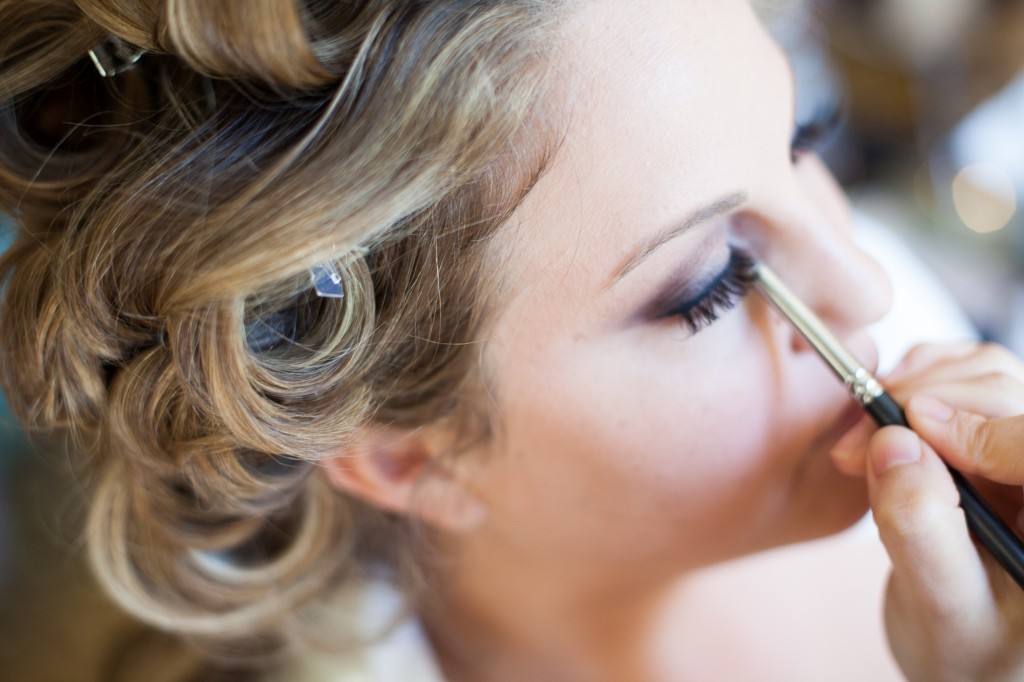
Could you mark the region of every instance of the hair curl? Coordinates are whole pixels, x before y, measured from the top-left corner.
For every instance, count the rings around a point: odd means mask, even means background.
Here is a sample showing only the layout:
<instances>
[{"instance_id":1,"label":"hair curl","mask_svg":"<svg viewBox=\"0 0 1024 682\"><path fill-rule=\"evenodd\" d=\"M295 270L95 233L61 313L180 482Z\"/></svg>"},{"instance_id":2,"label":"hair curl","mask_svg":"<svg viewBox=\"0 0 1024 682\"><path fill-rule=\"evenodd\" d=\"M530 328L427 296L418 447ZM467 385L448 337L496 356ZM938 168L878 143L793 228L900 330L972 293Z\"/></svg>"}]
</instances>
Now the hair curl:
<instances>
[{"instance_id":1,"label":"hair curl","mask_svg":"<svg viewBox=\"0 0 1024 682\"><path fill-rule=\"evenodd\" d=\"M549 154L550 46L560 3L555 0L218 0L0 0L0 209L18 223L18 238L0 262L5 291L0 312L0 374L13 410L30 431L67 433L92 483L86 535L92 564L103 585L130 613L165 630L216 640L287 643L303 637L304 614L323 592L372 562L411 567L405 523L332 489L313 463L341 449L368 420L411 426L470 414L481 429L473 343L486 321L495 280L487 240L527 191ZM109 35L148 50L136 68L111 80L98 77L85 53ZM346 295L341 301L312 294L307 269L328 259L343 272Z\"/></svg>"}]
</instances>

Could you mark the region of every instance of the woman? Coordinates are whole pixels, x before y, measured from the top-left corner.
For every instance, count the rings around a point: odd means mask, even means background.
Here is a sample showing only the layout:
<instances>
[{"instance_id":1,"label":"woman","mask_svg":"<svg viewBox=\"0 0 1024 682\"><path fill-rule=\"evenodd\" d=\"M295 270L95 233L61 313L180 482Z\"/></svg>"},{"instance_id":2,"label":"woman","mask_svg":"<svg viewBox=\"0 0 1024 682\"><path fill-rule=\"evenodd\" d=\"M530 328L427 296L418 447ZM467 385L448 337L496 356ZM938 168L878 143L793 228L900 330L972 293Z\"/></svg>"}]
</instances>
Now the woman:
<instances>
[{"instance_id":1,"label":"woman","mask_svg":"<svg viewBox=\"0 0 1024 682\"><path fill-rule=\"evenodd\" d=\"M843 530L868 509L865 483L841 473L827 455L859 415L812 352L748 290L750 255L770 262L862 357L874 353L863 327L886 311L889 291L882 272L853 245L843 197L815 157L793 148L793 83L786 61L742 0L522 2L209 3L199 0L145 3L82 1L45 6L9 1L0 5L4 26L22 26L5 43L2 201L25 229L2 265L9 282L3 309L3 376L15 408L30 427L68 430L94 476L88 533L96 573L124 607L160 627L236 647L306 646L342 633L324 631L322 599L340 589L382 579L406 590L449 680L680 680L706 664L695 646L684 657L658 647L685 615L669 595L682 578L735 557ZM89 74L84 56L110 34L146 51L135 68L106 81ZM343 298L318 296L308 274L327 263L339 271ZM912 371L917 392L932 384Z\"/></svg>"}]
</instances>

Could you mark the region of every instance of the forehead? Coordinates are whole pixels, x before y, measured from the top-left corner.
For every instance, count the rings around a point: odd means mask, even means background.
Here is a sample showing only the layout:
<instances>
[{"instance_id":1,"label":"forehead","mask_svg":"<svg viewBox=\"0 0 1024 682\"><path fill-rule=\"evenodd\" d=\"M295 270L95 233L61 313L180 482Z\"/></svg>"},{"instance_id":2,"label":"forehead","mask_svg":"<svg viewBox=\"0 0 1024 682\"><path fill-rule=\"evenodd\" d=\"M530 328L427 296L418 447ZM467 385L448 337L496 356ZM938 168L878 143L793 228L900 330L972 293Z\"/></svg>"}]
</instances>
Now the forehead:
<instances>
[{"instance_id":1,"label":"forehead","mask_svg":"<svg viewBox=\"0 0 1024 682\"><path fill-rule=\"evenodd\" d=\"M509 277L520 294L560 282L564 293L586 296L601 288L598 278L607 277L641 240L704 201L738 189L753 157L740 151L759 142L744 123L775 114L779 98L788 98L779 52L762 31L746 0L642 0L626 3L607 0L589 0L570 18L559 50L566 95L564 136L540 180L517 210L509 226Z\"/></svg>"}]
</instances>

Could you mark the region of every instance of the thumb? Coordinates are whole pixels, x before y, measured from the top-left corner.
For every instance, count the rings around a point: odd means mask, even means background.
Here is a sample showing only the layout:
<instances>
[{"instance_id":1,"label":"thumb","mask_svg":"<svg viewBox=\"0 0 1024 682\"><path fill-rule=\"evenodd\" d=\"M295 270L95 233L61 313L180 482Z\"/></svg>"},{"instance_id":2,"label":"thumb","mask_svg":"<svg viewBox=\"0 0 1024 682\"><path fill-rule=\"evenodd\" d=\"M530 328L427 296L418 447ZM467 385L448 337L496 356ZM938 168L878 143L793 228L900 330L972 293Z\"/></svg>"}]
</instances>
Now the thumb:
<instances>
[{"instance_id":1,"label":"thumb","mask_svg":"<svg viewBox=\"0 0 1024 682\"><path fill-rule=\"evenodd\" d=\"M929 615L940 629L970 623L977 617L979 605L991 603L991 595L984 565L970 538L962 510L958 508L959 495L945 466L933 450L908 429L897 427L886 427L877 432L870 442L867 474L870 502L879 534L893 563L893 586L900 594L900 600L911 612Z\"/></svg>"},{"instance_id":2,"label":"thumb","mask_svg":"<svg viewBox=\"0 0 1024 682\"><path fill-rule=\"evenodd\" d=\"M907 417L914 430L940 454L950 465L964 473L978 475L995 482L1010 485L1024 485L1024 416L989 419L974 413L955 409L933 397L920 395L912 397L907 406Z\"/></svg>"}]
</instances>

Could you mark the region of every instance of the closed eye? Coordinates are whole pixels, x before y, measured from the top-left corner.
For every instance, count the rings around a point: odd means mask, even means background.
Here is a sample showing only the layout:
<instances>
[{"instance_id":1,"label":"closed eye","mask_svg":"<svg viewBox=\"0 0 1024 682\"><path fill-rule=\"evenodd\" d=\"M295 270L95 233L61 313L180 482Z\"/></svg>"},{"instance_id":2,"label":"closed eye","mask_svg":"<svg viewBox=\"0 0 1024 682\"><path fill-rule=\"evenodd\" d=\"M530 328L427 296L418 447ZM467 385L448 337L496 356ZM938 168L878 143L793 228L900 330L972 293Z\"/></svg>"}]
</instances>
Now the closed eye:
<instances>
[{"instance_id":1,"label":"closed eye","mask_svg":"<svg viewBox=\"0 0 1024 682\"><path fill-rule=\"evenodd\" d=\"M716 321L722 314L735 306L751 289L755 281L754 268L755 262L751 256L738 248L730 247L730 259L724 270L712 280L698 296L665 312L662 317L677 317L692 336Z\"/></svg>"},{"instance_id":2,"label":"closed eye","mask_svg":"<svg viewBox=\"0 0 1024 682\"><path fill-rule=\"evenodd\" d=\"M810 119L796 123L790 144L791 160L796 164L801 153L813 151L825 140L837 131L843 119L842 110L836 102L831 102L818 108Z\"/></svg>"}]
</instances>

